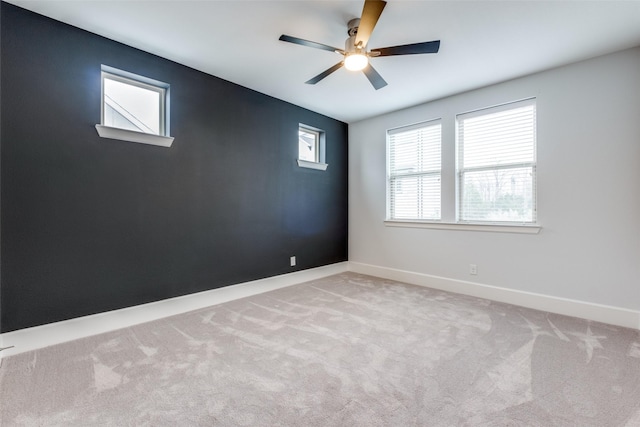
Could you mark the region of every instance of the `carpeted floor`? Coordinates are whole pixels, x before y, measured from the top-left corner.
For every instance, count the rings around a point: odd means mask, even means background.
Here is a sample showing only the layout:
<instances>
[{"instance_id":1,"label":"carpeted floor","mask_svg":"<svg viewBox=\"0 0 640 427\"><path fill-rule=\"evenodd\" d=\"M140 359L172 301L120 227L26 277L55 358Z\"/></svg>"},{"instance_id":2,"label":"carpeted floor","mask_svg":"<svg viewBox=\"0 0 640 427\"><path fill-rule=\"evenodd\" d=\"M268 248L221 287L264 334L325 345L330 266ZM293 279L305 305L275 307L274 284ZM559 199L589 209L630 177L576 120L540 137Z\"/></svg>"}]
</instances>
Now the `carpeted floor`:
<instances>
[{"instance_id":1,"label":"carpeted floor","mask_svg":"<svg viewBox=\"0 0 640 427\"><path fill-rule=\"evenodd\" d=\"M442 426L640 426L640 332L350 273L346 273L105 334L4 358L0 374L0 425L5 426Z\"/></svg>"}]
</instances>

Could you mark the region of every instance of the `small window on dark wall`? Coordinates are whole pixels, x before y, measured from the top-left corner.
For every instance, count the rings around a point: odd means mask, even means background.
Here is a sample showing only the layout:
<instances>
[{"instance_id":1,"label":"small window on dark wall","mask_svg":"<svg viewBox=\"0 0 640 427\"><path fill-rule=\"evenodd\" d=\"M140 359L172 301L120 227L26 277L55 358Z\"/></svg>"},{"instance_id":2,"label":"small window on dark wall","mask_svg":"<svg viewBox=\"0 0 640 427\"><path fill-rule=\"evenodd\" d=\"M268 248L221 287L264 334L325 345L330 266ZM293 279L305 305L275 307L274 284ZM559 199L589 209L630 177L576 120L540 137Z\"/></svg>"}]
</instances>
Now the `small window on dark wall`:
<instances>
[{"instance_id":1,"label":"small window on dark wall","mask_svg":"<svg viewBox=\"0 0 640 427\"><path fill-rule=\"evenodd\" d=\"M319 162L319 132L302 127L299 127L299 159L310 162Z\"/></svg>"},{"instance_id":2,"label":"small window on dark wall","mask_svg":"<svg viewBox=\"0 0 640 427\"><path fill-rule=\"evenodd\" d=\"M325 162L325 134L322 130L312 127L306 125L300 124L298 131L298 165L302 167L321 170L326 170L328 165Z\"/></svg>"},{"instance_id":3,"label":"small window on dark wall","mask_svg":"<svg viewBox=\"0 0 640 427\"><path fill-rule=\"evenodd\" d=\"M158 135L164 135L164 100L165 88L148 85L107 73L103 73L103 114L102 125Z\"/></svg>"},{"instance_id":4,"label":"small window on dark wall","mask_svg":"<svg viewBox=\"0 0 640 427\"><path fill-rule=\"evenodd\" d=\"M169 135L169 84L103 65L101 75L101 125L95 125L101 137L169 147L174 140Z\"/></svg>"}]
</instances>

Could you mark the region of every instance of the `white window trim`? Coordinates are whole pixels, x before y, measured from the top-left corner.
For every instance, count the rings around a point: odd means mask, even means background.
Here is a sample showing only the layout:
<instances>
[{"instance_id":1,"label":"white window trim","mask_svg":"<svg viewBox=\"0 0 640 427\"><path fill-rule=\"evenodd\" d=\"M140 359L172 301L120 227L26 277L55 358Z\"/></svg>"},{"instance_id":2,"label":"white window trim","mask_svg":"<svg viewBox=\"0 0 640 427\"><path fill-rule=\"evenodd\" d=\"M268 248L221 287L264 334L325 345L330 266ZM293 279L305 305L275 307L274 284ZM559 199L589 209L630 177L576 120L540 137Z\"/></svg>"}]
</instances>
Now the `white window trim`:
<instances>
[{"instance_id":1,"label":"white window trim","mask_svg":"<svg viewBox=\"0 0 640 427\"><path fill-rule=\"evenodd\" d=\"M297 159L297 163L299 167L325 171L327 169L328 165L329 164L317 162L311 162L303 160Z\"/></svg>"},{"instance_id":2,"label":"white window trim","mask_svg":"<svg viewBox=\"0 0 640 427\"><path fill-rule=\"evenodd\" d=\"M442 206L443 212L450 211L442 220L392 219L388 218L388 204L387 208L387 215L382 221L385 227L414 228L441 230L509 233L520 234L539 234L544 227L536 213L536 223L516 223L484 222L480 223L456 220L458 207L458 193L456 188L454 193L448 195L442 194L443 204L446 197L454 203L449 208ZM443 144L451 142L445 140L448 136L457 133L457 124L456 119L458 115L477 111L479 115L485 108L465 111L441 117L443 125ZM442 180L448 179L455 180L455 186L457 187L457 149L453 155L454 164L448 166L443 163L441 172L445 174L446 169L451 174L450 179L443 176ZM537 102L537 97L533 96L494 105L493 108L502 106L506 108L515 103L528 101ZM390 131L407 127L412 125L404 125L387 129ZM388 151L385 157L388 163ZM536 193L536 210L537 208L537 191ZM388 203L388 188L386 198ZM538 184L536 180L536 188Z\"/></svg>"},{"instance_id":3,"label":"white window trim","mask_svg":"<svg viewBox=\"0 0 640 427\"><path fill-rule=\"evenodd\" d=\"M494 232L526 234L537 234L541 231L542 226L538 224L534 225L526 224L469 223L463 223L437 222L410 220L384 220L385 226L394 227L417 228L446 230L469 231Z\"/></svg>"},{"instance_id":4,"label":"white window trim","mask_svg":"<svg viewBox=\"0 0 640 427\"><path fill-rule=\"evenodd\" d=\"M145 133L141 132L112 127L96 124L95 127L100 137L105 138L124 141L133 142L165 147L171 147L175 137L170 137Z\"/></svg>"},{"instance_id":5,"label":"white window trim","mask_svg":"<svg viewBox=\"0 0 640 427\"><path fill-rule=\"evenodd\" d=\"M298 130L303 129L310 132L317 134L318 138L317 153L318 162L311 162L306 160L302 160L297 157L297 165L302 168L306 168L311 169L325 171L329 165L325 163L326 155L326 136L325 132L321 129L304 124L299 123Z\"/></svg>"},{"instance_id":6,"label":"white window trim","mask_svg":"<svg viewBox=\"0 0 640 427\"><path fill-rule=\"evenodd\" d=\"M170 125L169 106L169 85L159 81L104 65L101 65L101 124L96 124L95 127L99 136L103 138L139 143L164 147L171 147L175 137L169 136ZM109 78L153 90L162 94L163 101L160 107L161 120L160 131L161 135L152 134L108 126L104 125L104 76L109 75Z\"/></svg>"}]
</instances>

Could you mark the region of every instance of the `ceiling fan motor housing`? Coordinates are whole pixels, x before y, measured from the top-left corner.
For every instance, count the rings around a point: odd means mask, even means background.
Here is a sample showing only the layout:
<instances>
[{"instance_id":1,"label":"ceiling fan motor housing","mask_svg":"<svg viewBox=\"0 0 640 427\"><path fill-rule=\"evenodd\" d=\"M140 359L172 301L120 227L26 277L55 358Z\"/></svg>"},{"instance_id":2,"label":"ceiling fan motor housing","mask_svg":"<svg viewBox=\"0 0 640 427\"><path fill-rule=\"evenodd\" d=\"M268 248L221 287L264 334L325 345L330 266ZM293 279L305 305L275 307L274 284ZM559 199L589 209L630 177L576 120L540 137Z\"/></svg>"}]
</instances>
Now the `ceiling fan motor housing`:
<instances>
[{"instance_id":1,"label":"ceiling fan motor housing","mask_svg":"<svg viewBox=\"0 0 640 427\"><path fill-rule=\"evenodd\" d=\"M355 41L356 37L355 35L346 39L345 43L345 47L344 51L348 54L358 53L362 54L366 54L366 46L361 47L363 48L359 48L355 45Z\"/></svg>"},{"instance_id":2,"label":"ceiling fan motor housing","mask_svg":"<svg viewBox=\"0 0 640 427\"><path fill-rule=\"evenodd\" d=\"M345 47L344 51L348 54L357 53L362 54L366 54L366 45L359 47L356 44L356 38L359 24L361 19L357 18L349 21L348 26L348 32L349 38L346 39L345 43Z\"/></svg>"}]
</instances>

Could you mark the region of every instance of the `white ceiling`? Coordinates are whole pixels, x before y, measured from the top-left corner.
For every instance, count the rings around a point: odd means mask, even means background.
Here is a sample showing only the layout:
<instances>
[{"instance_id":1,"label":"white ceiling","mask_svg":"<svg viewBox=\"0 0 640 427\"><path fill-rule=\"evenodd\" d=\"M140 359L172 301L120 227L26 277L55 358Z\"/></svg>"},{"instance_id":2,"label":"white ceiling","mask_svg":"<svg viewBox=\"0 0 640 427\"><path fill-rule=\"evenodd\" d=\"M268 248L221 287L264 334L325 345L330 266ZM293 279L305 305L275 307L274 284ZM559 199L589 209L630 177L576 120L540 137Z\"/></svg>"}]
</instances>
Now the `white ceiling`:
<instances>
[{"instance_id":1,"label":"white ceiling","mask_svg":"<svg viewBox=\"0 0 640 427\"><path fill-rule=\"evenodd\" d=\"M8 2L191 67L249 88L347 122L351 122L506 80L611 52L640 45L640 0L624 1L456 1L419 1L389 0L369 43L374 48L441 39L440 53L436 54L374 58L372 64L389 84L376 92L361 72L352 73L342 68L314 86L303 83L341 60L338 54L278 41L280 35L285 34L343 48L346 37L346 22L361 15L363 1L264 1L90 0L9 0Z\"/></svg>"}]
</instances>

